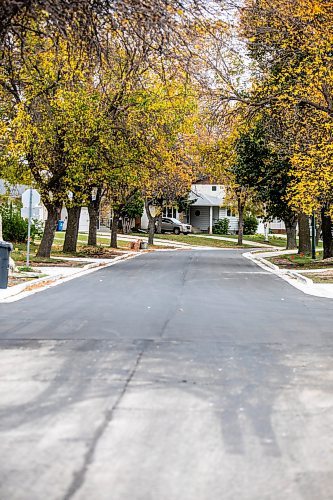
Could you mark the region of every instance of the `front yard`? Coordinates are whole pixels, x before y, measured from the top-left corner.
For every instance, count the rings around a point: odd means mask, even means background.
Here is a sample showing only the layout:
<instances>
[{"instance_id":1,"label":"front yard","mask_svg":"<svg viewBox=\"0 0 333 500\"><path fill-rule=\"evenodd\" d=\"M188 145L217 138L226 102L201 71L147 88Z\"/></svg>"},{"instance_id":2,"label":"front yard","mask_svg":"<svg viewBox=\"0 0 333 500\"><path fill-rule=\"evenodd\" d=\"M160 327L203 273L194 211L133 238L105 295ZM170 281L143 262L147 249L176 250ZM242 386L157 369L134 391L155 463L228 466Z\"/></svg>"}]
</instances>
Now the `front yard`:
<instances>
[{"instance_id":1,"label":"front yard","mask_svg":"<svg viewBox=\"0 0 333 500\"><path fill-rule=\"evenodd\" d=\"M286 248L287 240L282 236L281 236L270 234L269 237L269 242L265 241L264 235L258 234L254 234L256 235L244 235L243 238L244 240L251 241L254 243L258 243L270 245L278 247ZM231 239L236 239L239 237L236 235L227 235L225 236Z\"/></svg>"},{"instance_id":2,"label":"front yard","mask_svg":"<svg viewBox=\"0 0 333 500\"><path fill-rule=\"evenodd\" d=\"M272 263L283 269L287 269L302 270L308 269L310 270L315 269L332 268L333 271L333 259L322 259L322 252L317 252L315 260L308 256L296 254L286 254L272 257L268 258Z\"/></svg>"},{"instance_id":3,"label":"front yard","mask_svg":"<svg viewBox=\"0 0 333 500\"><path fill-rule=\"evenodd\" d=\"M321 284L332 284L333 282L333 270L324 270L326 271L315 273L305 273L304 271L303 275L311 279L314 283Z\"/></svg>"},{"instance_id":4,"label":"front yard","mask_svg":"<svg viewBox=\"0 0 333 500\"><path fill-rule=\"evenodd\" d=\"M179 234L181 235L169 234L155 234L154 239L157 240L167 240L171 242L184 243L193 246L204 246L218 248L243 248L248 247L248 245L238 246L236 242L232 240L228 241L224 240L219 240L207 237L201 236L191 235L187 235ZM147 237L147 234L143 233L132 233L132 235L139 237L137 238Z\"/></svg>"}]
</instances>

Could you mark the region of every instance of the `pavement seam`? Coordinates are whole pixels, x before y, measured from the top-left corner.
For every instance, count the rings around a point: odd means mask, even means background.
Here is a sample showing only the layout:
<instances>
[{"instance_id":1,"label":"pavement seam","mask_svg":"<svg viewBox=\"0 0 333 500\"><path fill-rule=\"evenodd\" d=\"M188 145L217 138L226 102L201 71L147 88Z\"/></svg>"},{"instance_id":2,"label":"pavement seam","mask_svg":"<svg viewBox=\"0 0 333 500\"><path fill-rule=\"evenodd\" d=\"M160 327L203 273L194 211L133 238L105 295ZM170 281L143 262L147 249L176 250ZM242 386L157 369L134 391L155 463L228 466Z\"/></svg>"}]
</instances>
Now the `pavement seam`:
<instances>
[{"instance_id":1,"label":"pavement seam","mask_svg":"<svg viewBox=\"0 0 333 500\"><path fill-rule=\"evenodd\" d=\"M115 413L122 400L125 395L130 384L136 373L144 353L142 349L137 356L135 363L125 382L124 386L121 392L112 407L105 412L105 416L102 422L93 435L92 441L85 454L83 463L81 469L74 473L73 479L62 500L70 500L77 493L84 483L89 467L93 461L96 449L99 442L107 428L112 421Z\"/></svg>"}]
</instances>

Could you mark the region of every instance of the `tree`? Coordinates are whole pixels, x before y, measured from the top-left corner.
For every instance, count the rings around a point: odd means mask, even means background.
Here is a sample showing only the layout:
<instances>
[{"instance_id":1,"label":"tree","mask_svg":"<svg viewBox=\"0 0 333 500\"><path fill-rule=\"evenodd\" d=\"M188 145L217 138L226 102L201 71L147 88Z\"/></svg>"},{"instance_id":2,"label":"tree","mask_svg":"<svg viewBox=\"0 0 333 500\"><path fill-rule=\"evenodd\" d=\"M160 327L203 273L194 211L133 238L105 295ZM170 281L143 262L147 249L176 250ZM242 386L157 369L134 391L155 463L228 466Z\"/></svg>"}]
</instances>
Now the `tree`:
<instances>
[{"instance_id":1,"label":"tree","mask_svg":"<svg viewBox=\"0 0 333 500\"><path fill-rule=\"evenodd\" d=\"M65 0L2 0L0 7L0 45L4 38L14 32L23 36L27 30L31 29L31 22L39 19L41 12L47 13L44 26L39 28L41 37L50 30L56 30L64 36L76 34L76 38L83 37L87 38L91 46L99 49L102 27L108 25L116 29L121 29L126 33L129 29L133 28L133 24L140 23L136 28L141 36L145 33L153 43L159 44L172 35L172 31L179 29L179 25L183 18L188 21L188 16L193 17L198 16L207 10L203 1L191 0L184 6L182 2L177 0L125 0L95 0L91 2L87 0L76 0L72 3Z\"/></svg>"},{"instance_id":2,"label":"tree","mask_svg":"<svg viewBox=\"0 0 333 500\"><path fill-rule=\"evenodd\" d=\"M296 235L297 213L288 205L287 191L292 179L290 174L291 166L290 160L270 144L270 139L266 132L267 128L267 117L265 116L260 119L255 121L245 132L241 134L236 143L236 149L238 160L238 174L246 178L246 182L255 190L257 198L265 205L265 216L269 218L278 218L283 220L286 226L287 238L287 249L292 249L297 247L296 242Z\"/></svg>"},{"instance_id":3,"label":"tree","mask_svg":"<svg viewBox=\"0 0 333 500\"><path fill-rule=\"evenodd\" d=\"M117 236L119 224L119 221L126 218L127 213L131 211L131 207L135 210L135 203L138 199L139 187L139 179L136 170L128 166L124 166L119 171L115 170L109 184L109 195L113 214L112 218L111 237L110 246L117 249Z\"/></svg>"},{"instance_id":4,"label":"tree","mask_svg":"<svg viewBox=\"0 0 333 500\"><path fill-rule=\"evenodd\" d=\"M197 160L197 148L195 127L198 122L198 113L196 95L182 80L170 79L168 83L154 80L141 97L141 108L139 113L135 118L141 170L141 190L149 223L149 234L148 243L153 244L156 223L162 214L164 207L174 204L176 200L187 195L195 175L195 171L198 167Z\"/></svg>"},{"instance_id":5,"label":"tree","mask_svg":"<svg viewBox=\"0 0 333 500\"><path fill-rule=\"evenodd\" d=\"M139 192L136 192L132 197L126 204L123 208L121 214L121 218L123 233L125 234L129 233L132 229L136 219L142 217L144 208L144 203Z\"/></svg>"},{"instance_id":6,"label":"tree","mask_svg":"<svg viewBox=\"0 0 333 500\"><path fill-rule=\"evenodd\" d=\"M95 135L99 129L100 117L96 110L97 94L94 88L90 72L86 70L83 55L78 55L69 42L58 41L58 44L49 45L48 39L43 44L37 35L30 33L25 44L30 57L22 61L18 44L14 41L4 49L5 64L1 68L0 82L5 105L11 104L11 114L2 115L2 126L4 130L4 153L1 160L9 169L14 164L18 177L30 174L34 180L48 213L44 234L38 252L39 256L49 256L53 240L56 225L63 203L68 200L68 192L83 174L84 170L96 161Z\"/></svg>"},{"instance_id":7,"label":"tree","mask_svg":"<svg viewBox=\"0 0 333 500\"><path fill-rule=\"evenodd\" d=\"M311 2L307 0L259 1L248 0L245 4L242 16L242 32L246 39L251 57L255 60L256 81L252 94L248 101L253 108L269 107L280 115L286 130L284 143L287 147L291 165L291 174L293 178L288 189L290 206L294 209L308 215L314 210L320 211L324 206L328 224L333 211L331 204L332 180L333 165L331 154L333 123L333 67L331 34L333 25L332 16L332 3L319 0ZM328 230L324 232L324 255L330 255L331 244ZM306 235L305 248L308 252L309 241ZM301 231L301 235L309 233L304 221L305 231ZM305 221L305 216L301 215L301 220Z\"/></svg>"}]
</instances>

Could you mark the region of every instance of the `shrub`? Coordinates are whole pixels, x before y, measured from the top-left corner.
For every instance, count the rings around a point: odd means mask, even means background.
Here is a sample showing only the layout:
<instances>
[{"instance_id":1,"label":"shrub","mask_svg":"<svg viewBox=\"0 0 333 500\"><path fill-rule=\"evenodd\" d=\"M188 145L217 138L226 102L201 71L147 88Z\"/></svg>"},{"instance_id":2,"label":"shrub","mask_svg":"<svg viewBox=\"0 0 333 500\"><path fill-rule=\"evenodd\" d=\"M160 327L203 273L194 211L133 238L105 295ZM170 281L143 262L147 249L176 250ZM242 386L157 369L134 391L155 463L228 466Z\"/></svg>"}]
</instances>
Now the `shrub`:
<instances>
[{"instance_id":1,"label":"shrub","mask_svg":"<svg viewBox=\"0 0 333 500\"><path fill-rule=\"evenodd\" d=\"M213 229L213 233L215 234L219 234L224 235L228 234L229 230L229 219L227 218L222 218L224 219L220 219L214 226Z\"/></svg>"},{"instance_id":2,"label":"shrub","mask_svg":"<svg viewBox=\"0 0 333 500\"><path fill-rule=\"evenodd\" d=\"M244 234L247 235L252 235L256 234L258 227L258 222L257 217L251 214L244 217Z\"/></svg>"},{"instance_id":3,"label":"shrub","mask_svg":"<svg viewBox=\"0 0 333 500\"><path fill-rule=\"evenodd\" d=\"M22 217L20 213L20 209L16 206L11 203L0 206L0 211L2 218L2 226L3 236L4 240L19 243L23 243L27 241L28 233L28 220ZM40 236L43 232L42 223L39 221L33 220L31 224L31 239L34 240L36 236Z\"/></svg>"}]
</instances>

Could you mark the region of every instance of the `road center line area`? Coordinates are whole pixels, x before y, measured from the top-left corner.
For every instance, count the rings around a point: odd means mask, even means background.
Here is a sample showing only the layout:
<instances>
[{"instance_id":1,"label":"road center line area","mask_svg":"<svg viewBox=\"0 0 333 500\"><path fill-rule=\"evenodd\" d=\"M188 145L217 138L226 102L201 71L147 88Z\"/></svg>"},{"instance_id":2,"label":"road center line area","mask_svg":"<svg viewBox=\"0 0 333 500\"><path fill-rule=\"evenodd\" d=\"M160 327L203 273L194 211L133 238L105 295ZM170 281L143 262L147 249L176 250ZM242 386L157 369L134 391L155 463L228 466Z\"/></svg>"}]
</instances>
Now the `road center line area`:
<instances>
[{"instance_id":1,"label":"road center line area","mask_svg":"<svg viewBox=\"0 0 333 500\"><path fill-rule=\"evenodd\" d=\"M304 294L273 274L263 271L236 250L187 251L150 253L65 283L17 302L0 305L0 498L6 500L85 499L112 500L327 500L333 497L332 459L333 437L333 301Z\"/></svg>"}]
</instances>

